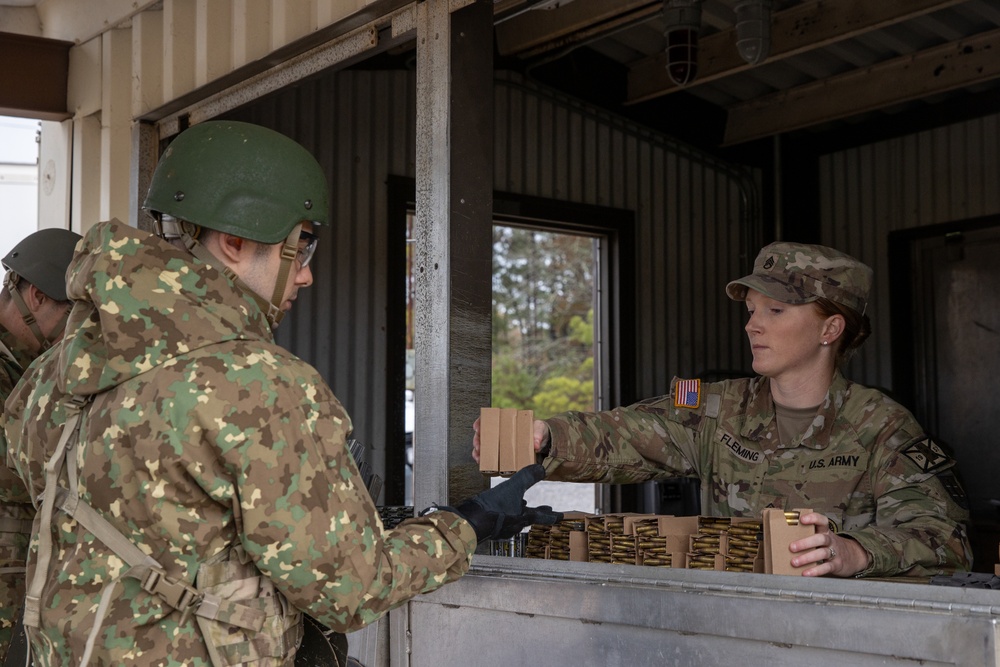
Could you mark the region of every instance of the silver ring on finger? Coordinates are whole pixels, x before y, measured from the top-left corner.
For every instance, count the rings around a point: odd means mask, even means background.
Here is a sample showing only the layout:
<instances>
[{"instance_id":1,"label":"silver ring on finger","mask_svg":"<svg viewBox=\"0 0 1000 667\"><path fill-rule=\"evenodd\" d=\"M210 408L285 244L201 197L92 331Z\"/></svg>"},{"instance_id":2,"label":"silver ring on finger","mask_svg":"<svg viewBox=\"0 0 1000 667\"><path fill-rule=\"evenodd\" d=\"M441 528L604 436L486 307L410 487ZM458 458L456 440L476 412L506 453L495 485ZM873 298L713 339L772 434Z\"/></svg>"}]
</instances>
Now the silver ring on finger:
<instances>
[{"instance_id":1,"label":"silver ring on finger","mask_svg":"<svg viewBox=\"0 0 1000 667\"><path fill-rule=\"evenodd\" d=\"M836 551L835 549L832 545L828 547L829 552L829 556L827 560L833 560L836 556Z\"/></svg>"}]
</instances>

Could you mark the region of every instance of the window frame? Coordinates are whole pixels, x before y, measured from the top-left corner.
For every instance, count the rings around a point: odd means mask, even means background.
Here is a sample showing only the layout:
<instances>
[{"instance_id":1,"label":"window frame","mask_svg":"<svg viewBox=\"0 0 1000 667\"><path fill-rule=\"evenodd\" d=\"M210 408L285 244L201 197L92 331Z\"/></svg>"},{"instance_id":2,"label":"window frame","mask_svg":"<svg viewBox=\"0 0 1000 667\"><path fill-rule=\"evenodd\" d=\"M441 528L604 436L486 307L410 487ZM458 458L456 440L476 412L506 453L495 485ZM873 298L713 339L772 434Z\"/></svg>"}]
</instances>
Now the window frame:
<instances>
[{"instance_id":1,"label":"window frame","mask_svg":"<svg viewBox=\"0 0 1000 667\"><path fill-rule=\"evenodd\" d=\"M634 299L637 277L635 273L635 215L633 211L592 204L584 204L494 190L492 223L557 232L583 234L599 238L597 289L600 308L596 336L598 379L595 383L600 410L635 402L635 332ZM405 280L406 264L406 216L415 210L415 179L391 175L387 180L388 194L387 304L386 433L384 498L387 505L402 505L404 496L405 437L404 422L406 307ZM600 504L607 510L610 496L603 490Z\"/></svg>"}]
</instances>

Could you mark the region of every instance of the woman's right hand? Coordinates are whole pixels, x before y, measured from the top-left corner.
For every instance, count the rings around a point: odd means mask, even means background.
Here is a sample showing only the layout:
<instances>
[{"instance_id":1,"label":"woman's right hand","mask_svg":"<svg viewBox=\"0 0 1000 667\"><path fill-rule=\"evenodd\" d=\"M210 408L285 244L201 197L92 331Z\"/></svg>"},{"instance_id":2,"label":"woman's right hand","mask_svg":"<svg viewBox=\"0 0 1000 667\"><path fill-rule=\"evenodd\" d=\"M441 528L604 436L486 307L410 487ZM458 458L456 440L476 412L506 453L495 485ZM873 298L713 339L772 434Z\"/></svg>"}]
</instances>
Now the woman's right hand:
<instances>
[{"instance_id":1,"label":"woman's right hand","mask_svg":"<svg viewBox=\"0 0 1000 667\"><path fill-rule=\"evenodd\" d=\"M550 432L547 423L541 420L534 420L533 431L534 449L536 453L540 452L544 446L548 444L550 439ZM477 418L474 422L473 427L474 432L472 454L473 459L478 463L480 460L480 449L481 445L480 434L480 419Z\"/></svg>"}]
</instances>

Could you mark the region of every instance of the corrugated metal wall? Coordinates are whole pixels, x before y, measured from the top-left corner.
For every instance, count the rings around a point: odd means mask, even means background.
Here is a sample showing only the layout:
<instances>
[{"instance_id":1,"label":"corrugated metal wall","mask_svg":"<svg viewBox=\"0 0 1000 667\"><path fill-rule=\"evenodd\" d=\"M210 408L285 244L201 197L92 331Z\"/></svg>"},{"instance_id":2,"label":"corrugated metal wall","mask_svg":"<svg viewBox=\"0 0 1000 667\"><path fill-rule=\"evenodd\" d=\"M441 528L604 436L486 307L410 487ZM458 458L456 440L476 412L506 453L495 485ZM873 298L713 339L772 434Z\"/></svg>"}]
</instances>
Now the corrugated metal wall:
<instances>
[{"instance_id":1,"label":"corrugated metal wall","mask_svg":"<svg viewBox=\"0 0 1000 667\"><path fill-rule=\"evenodd\" d=\"M295 308L278 329L277 341L314 365L322 374L353 418L356 438L373 447L371 463L381 470L386 436L385 402L386 390L386 317L387 175L414 176L415 153L415 78L411 72L345 72L315 79L254 104L228 117L266 125L296 139L316 155L331 181L332 228L320 230L321 239L313 264L314 286L300 292Z\"/></svg>"},{"instance_id":2,"label":"corrugated metal wall","mask_svg":"<svg viewBox=\"0 0 1000 667\"><path fill-rule=\"evenodd\" d=\"M725 299L724 283L745 271L759 245L756 194L746 174L613 116L589 110L578 103L514 81L501 80L496 84L496 189L508 192L627 209L636 212L637 258L623 263L636 271L636 340L623 343L636 345L638 396L666 393L672 375L692 376L712 372L749 371L749 353L744 339L742 307ZM345 71L309 81L230 116L275 128L295 138L319 156L332 181L334 230L324 231L315 262L315 286L301 294L297 307L279 330L278 340L318 367L352 415L359 439L377 446L383 442L386 353L386 177L392 175L414 177L415 79L412 72Z\"/></svg>"},{"instance_id":3,"label":"corrugated metal wall","mask_svg":"<svg viewBox=\"0 0 1000 667\"><path fill-rule=\"evenodd\" d=\"M1000 213L1000 128L1000 116L992 115L962 123L833 153L820 157L821 221L822 242L848 252L872 266L875 271L874 295L869 308L873 329L873 335L847 369L849 377L864 384L892 389L890 322L889 318L888 235L891 231L956 221Z\"/></svg>"},{"instance_id":4,"label":"corrugated metal wall","mask_svg":"<svg viewBox=\"0 0 1000 667\"><path fill-rule=\"evenodd\" d=\"M749 267L760 243L756 191L747 173L613 115L597 111L560 95L503 78L497 81L495 186L498 190L625 209L635 212L636 220L636 396L643 397L666 393L673 375L690 377L749 372L751 362L743 331L744 307L725 298L724 285Z\"/></svg>"}]
</instances>

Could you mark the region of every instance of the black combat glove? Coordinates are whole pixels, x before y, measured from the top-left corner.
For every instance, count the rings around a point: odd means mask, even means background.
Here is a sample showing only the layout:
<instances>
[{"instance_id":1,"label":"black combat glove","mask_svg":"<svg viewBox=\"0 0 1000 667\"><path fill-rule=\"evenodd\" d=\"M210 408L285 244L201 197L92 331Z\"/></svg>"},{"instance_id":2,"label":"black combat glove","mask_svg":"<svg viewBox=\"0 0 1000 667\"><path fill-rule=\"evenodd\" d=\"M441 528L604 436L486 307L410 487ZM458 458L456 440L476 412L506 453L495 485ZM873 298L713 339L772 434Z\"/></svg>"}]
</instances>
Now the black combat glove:
<instances>
[{"instance_id":1,"label":"black combat glove","mask_svg":"<svg viewBox=\"0 0 1000 667\"><path fill-rule=\"evenodd\" d=\"M506 539L518 533L524 528L533 524L553 524L563 519L562 513L555 512L548 506L529 508L523 498L526 490L545 477L545 471L542 465L534 464L522 469L500 484L473 497L460 504L452 510L461 516L471 524L475 531L479 542L490 539Z\"/></svg>"}]
</instances>

